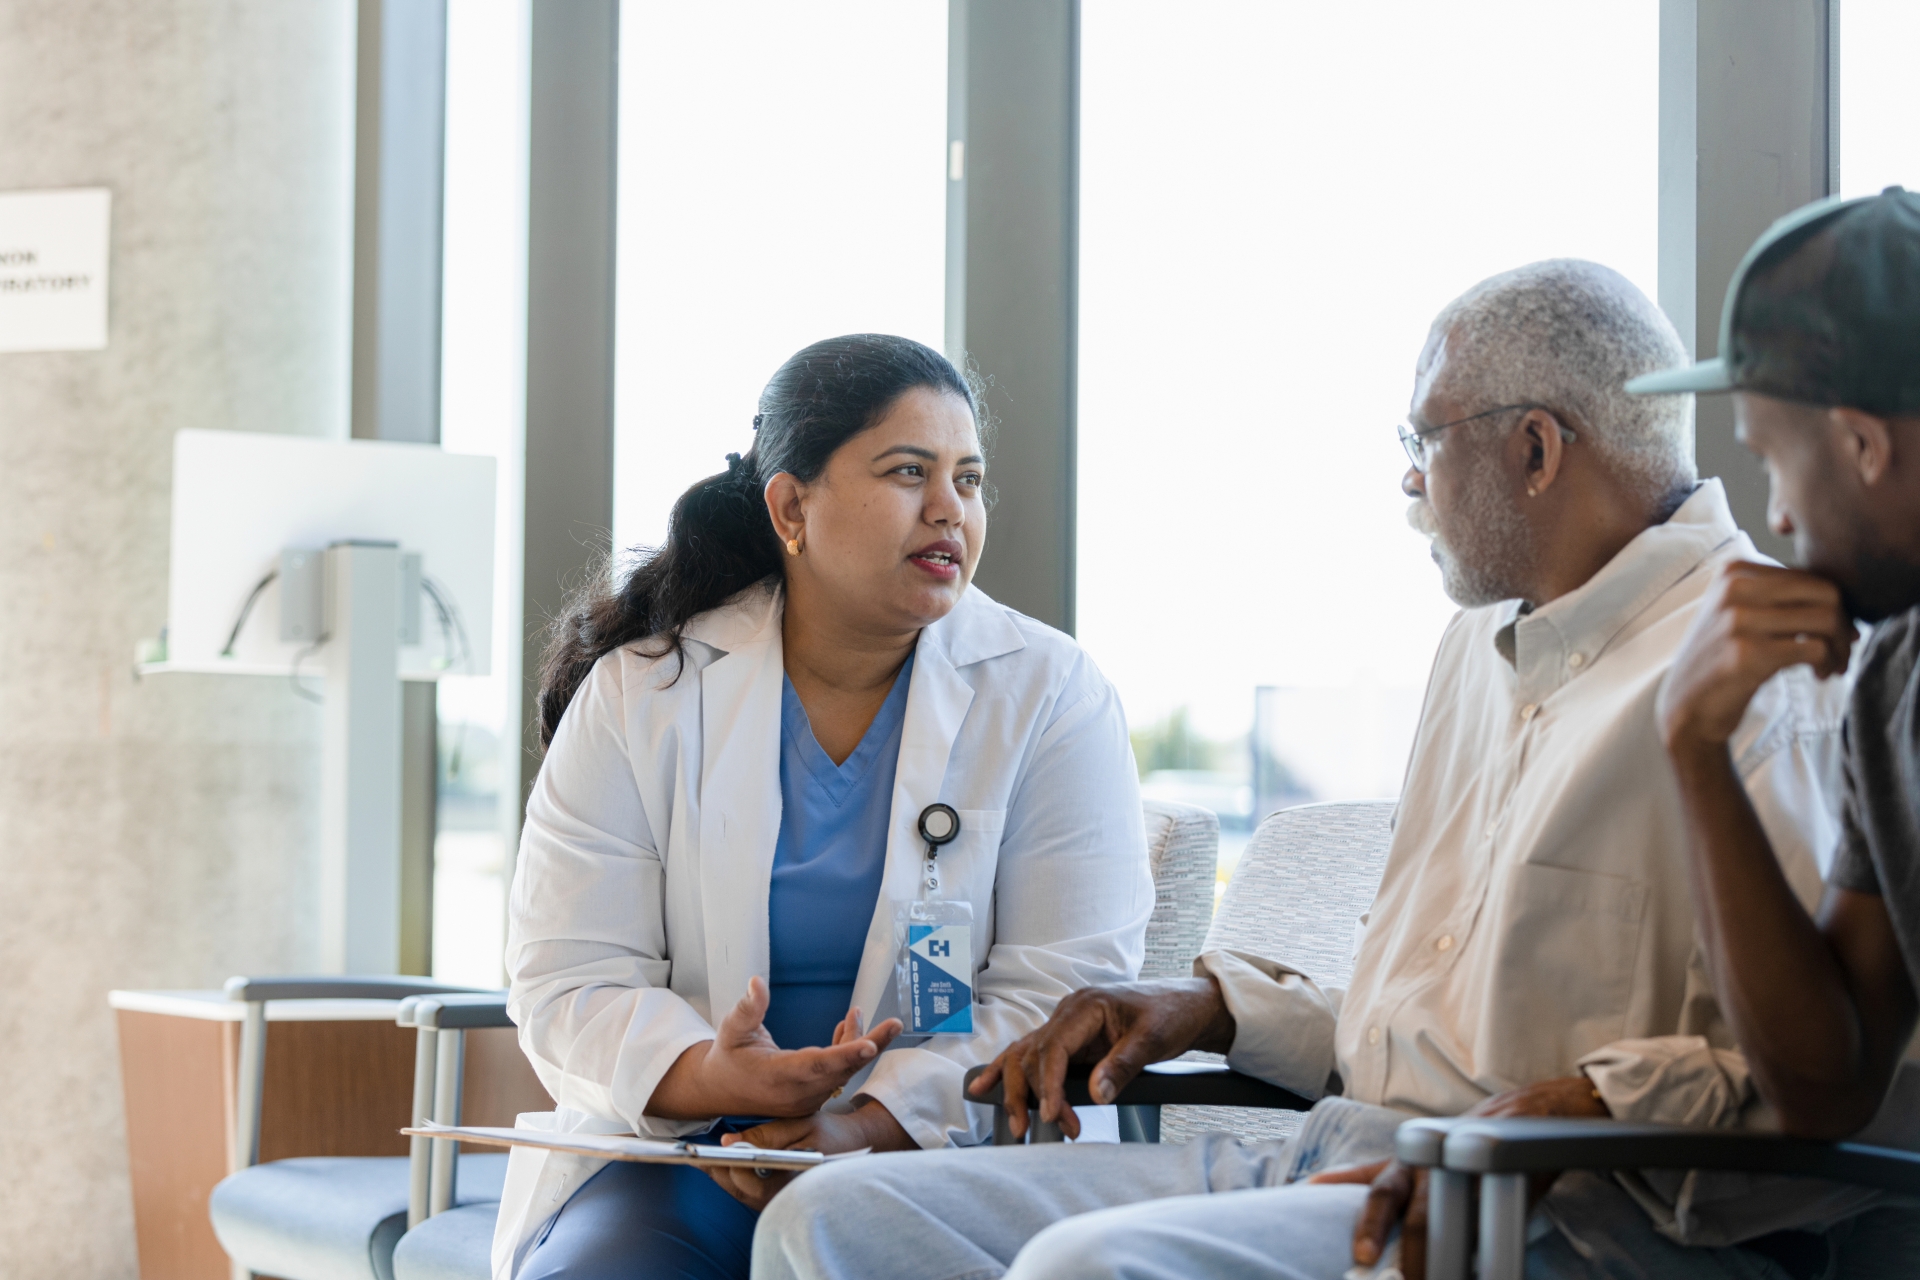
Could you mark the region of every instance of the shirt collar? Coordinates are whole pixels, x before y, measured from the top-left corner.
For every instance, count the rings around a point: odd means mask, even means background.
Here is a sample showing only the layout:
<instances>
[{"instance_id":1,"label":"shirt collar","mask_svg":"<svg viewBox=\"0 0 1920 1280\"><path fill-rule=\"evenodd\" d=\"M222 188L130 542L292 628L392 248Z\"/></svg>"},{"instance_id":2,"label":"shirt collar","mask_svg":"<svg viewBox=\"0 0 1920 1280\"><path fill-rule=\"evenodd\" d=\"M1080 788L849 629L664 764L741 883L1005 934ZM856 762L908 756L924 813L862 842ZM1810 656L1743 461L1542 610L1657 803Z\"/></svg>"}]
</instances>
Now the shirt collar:
<instances>
[{"instance_id":1,"label":"shirt collar","mask_svg":"<svg viewBox=\"0 0 1920 1280\"><path fill-rule=\"evenodd\" d=\"M1534 610L1517 600L1501 606L1505 619L1494 635L1495 647L1517 673L1521 701L1537 703L1598 660L1619 631L1740 532L1730 513L1722 483L1717 478L1705 480L1666 522L1643 530L1582 586Z\"/></svg>"}]
</instances>

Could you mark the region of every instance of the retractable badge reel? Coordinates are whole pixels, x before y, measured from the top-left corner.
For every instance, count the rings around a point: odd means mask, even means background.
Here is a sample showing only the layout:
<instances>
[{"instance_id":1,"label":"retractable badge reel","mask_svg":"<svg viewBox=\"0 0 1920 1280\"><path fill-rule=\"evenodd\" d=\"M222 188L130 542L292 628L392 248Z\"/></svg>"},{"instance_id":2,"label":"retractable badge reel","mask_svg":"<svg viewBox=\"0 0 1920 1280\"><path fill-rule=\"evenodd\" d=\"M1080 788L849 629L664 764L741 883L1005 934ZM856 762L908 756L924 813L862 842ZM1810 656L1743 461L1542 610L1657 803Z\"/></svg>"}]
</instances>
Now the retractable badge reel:
<instances>
[{"instance_id":1,"label":"retractable badge reel","mask_svg":"<svg viewBox=\"0 0 1920 1280\"><path fill-rule=\"evenodd\" d=\"M929 804L919 815L917 828L927 845L919 894L901 913L902 939L897 973L903 1017L909 1035L970 1034L973 975L971 937L972 909L969 902L947 900L942 893L939 851L962 833L959 813L944 803Z\"/></svg>"}]
</instances>

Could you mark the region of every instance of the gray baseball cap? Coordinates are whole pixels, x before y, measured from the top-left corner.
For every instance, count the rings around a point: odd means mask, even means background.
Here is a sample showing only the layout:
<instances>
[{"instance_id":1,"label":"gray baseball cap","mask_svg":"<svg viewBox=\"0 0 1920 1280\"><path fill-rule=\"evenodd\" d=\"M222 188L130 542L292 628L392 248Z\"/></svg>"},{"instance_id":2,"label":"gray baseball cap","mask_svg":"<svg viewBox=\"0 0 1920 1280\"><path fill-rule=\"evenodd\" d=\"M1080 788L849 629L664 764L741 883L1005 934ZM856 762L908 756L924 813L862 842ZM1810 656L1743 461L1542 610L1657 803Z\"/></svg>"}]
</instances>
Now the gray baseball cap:
<instances>
[{"instance_id":1,"label":"gray baseball cap","mask_svg":"<svg viewBox=\"0 0 1920 1280\"><path fill-rule=\"evenodd\" d=\"M1920 196L1894 186L1873 197L1816 201L1776 221L1743 257L1729 284L1720 325L1718 358L1634 378L1624 388L1633 395L1749 391L1802 403L1849 406L1889 415L1920 412Z\"/></svg>"}]
</instances>

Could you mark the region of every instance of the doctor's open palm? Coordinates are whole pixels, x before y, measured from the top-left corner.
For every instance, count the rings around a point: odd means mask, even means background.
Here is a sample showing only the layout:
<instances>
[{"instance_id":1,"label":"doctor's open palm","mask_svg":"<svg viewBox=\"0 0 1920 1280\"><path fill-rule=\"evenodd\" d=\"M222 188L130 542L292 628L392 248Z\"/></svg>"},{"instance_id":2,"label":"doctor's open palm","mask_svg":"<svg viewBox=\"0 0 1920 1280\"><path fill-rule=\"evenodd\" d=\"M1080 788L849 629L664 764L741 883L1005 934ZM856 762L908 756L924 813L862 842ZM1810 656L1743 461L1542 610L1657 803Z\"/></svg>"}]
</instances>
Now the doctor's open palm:
<instances>
[{"instance_id":1,"label":"doctor's open palm","mask_svg":"<svg viewBox=\"0 0 1920 1280\"><path fill-rule=\"evenodd\" d=\"M721 1020L714 1039L691 1046L680 1054L653 1092L646 1113L668 1119L697 1119L720 1115L807 1116L817 1111L851 1078L881 1053L901 1030L900 1020L890 1018L862 1036L858 1028L859 1010L852 1010L827 1047L786 1050L777 1046L763 1024L770 996L764 980L752 977L746 994Z\"/></svg>"}]
</instances>

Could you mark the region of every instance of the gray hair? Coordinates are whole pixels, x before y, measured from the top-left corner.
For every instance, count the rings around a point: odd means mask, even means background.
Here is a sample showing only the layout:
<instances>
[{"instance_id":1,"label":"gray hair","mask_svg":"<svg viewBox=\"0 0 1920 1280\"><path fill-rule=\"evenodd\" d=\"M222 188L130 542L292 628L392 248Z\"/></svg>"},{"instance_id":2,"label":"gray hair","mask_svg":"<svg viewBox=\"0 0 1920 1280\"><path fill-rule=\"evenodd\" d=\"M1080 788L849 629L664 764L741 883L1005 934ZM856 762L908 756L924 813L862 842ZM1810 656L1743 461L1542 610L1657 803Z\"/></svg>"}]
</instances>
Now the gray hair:
<instances>
[{"instance_id":1,"label":"gray hair","mask_svg":"<svg viewBox=\"0 0 1920 1280\"><path fill-rule=\"evenodd\" d=\"M1427 368L1444 340L1446 347L1445 389L1469 411L1505 404L1536 403L1576 417L1580 441L1663 515L1696 483L1692 395L1629 397L1622 388L1633 377L1687 363L1688 355L1671 322L1646 295L1619 273L1593 262L1556 258L1527 265L1483 280L1444 308L1434 322L1420 365Z\"/></svg>"}]
</instances>

